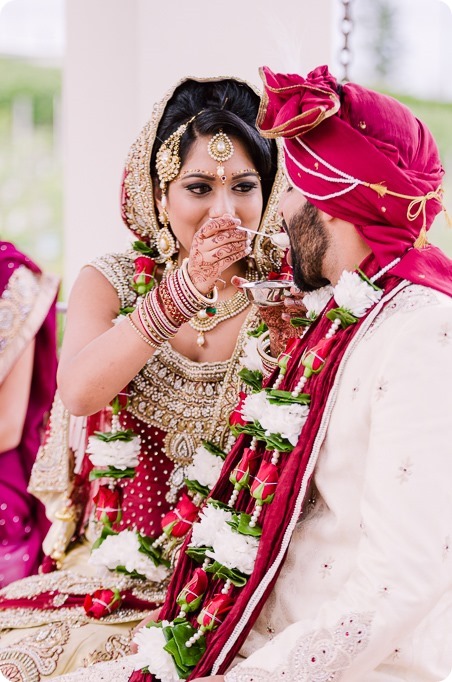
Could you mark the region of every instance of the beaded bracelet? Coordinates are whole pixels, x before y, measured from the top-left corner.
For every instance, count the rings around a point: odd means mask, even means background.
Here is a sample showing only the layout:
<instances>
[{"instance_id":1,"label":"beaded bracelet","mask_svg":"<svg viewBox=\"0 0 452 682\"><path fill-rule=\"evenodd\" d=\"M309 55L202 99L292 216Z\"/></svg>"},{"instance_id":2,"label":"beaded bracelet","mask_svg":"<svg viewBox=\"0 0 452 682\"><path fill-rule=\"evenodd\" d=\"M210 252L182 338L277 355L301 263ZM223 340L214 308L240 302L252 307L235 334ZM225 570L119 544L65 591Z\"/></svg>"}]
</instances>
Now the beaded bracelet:
<instances>
[{"instance_id":1,"label":"beaded bracelet","mask_svg":"<svg viewBox=\"0 0 452 682\"><path fill-rule=\"evenodd\" d=\"M145 331L148 338L150 338L153 343L159 346L168 338L167 335L157 328L152 317L148 317L144 308L143 303L140 303L137 308L137 312L140 323L142 327Z\"/></svg>"},{"instance_id":2,"label":"beaded bracelet","mask_svg":"<svg viewBox=\"0 0 452 682\"><path fill-rule=\"evenodd\" d=\"M136 325L131 317L131 313L127 314L127 319L133 329L136 333L146 344L150 346L154 349L156 349L160 346L154 343L147 337L142 333Z\"/></svg>"}]
</instances>

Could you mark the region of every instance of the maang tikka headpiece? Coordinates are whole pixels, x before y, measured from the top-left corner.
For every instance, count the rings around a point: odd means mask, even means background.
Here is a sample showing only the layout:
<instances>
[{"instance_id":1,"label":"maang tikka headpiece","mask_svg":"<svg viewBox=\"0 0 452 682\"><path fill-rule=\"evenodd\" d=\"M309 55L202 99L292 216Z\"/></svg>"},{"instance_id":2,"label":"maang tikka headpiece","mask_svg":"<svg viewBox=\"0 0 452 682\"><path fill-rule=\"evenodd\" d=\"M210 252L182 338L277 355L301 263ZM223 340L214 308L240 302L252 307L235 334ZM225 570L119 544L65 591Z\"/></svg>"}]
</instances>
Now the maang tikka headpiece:
<instances>
[{"instance_id":1,"label":"maang tikka headpiece","mask_svg":"<svg viewBox=\"0 0 452 682\"><path fill-rule=\"evenodd\" d=\"M231 158L234 153L234 147L232 142L228 136L221 130L212 137L208 144L207 150L210 156L219 164L216 171L223 184L225 183L226 179L225 171L223 163Z\"/></svg>"},{"instance_id":2,"label":"maang tikka headpiece","mask_svg":"<svg viewBox=\"0 0 452 682\"><path fill-rule=\"evenodd\" d=\"M168 183L175 179L179 173L181 165L180 151L180 141L188 126L196 117L199 114L195 114L185 123L180 125L161 146L156 155L156 168L158 177L160 182L162 210L159 216L159 219L163 226L160 230L157 240L157 246L162 260L168 261L176 250L176 244L173 236L169 228L169 218L166 210L167 198L166 192Z\"/></svg>"}]
</instances>

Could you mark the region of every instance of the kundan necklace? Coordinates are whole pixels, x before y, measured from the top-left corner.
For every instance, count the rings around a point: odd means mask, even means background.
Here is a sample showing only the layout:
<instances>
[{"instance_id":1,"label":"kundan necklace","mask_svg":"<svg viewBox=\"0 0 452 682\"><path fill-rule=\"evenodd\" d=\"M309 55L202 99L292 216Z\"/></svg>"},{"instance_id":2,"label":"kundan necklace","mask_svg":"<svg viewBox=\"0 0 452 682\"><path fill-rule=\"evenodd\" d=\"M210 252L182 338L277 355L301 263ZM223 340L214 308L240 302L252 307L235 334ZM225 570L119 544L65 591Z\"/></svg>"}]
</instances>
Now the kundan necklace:
<instances>
[{"instance_id":1,"label":"kundan necklace","mask_svg":"<svg viewBox=\"0 0 452 682\"><path fill-rule=\"evenodd\" d=\"M199 312L189 320L189 325L199 333L196 342L199 347L205 346L205 334L209 331L213 330L218 324L237 315L247 308L250 304L249 300L243 292L238 290L232 297L224 301L220 301L213 306L209 306ZM246 276L247 280L253 279L252 275L247 271Z\"/></svg>"}]
</instances>

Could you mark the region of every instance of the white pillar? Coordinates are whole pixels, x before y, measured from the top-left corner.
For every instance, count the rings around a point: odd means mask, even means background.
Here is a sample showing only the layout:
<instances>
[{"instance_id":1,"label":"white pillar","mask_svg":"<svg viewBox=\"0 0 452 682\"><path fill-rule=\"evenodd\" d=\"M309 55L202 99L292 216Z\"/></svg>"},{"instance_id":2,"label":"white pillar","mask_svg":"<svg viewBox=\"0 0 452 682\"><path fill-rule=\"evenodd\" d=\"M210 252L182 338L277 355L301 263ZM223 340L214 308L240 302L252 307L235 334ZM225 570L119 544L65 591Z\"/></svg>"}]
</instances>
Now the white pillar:
<instances>
[{"instance_id":1,"label":"white pillar","mask_svg":"<svg viewBox=\"0 0 452 682\"><path fill-rule=\"evenodd\" d=\"M331 62L332 0L282 0L279 4L269 0L169 0L158 2L149 0L67 0L67 51L64 79L64 130L65 272L66 294L81 266L97 255L124 247L127 242L127 231L122 225L119 210L119 189L123 164L129 147L150 115L153 105L173 83L183 76L239 76L259 85L258 66L266 64L275 71L305 73L317 65Z\"/></svg>"}]
</instances>

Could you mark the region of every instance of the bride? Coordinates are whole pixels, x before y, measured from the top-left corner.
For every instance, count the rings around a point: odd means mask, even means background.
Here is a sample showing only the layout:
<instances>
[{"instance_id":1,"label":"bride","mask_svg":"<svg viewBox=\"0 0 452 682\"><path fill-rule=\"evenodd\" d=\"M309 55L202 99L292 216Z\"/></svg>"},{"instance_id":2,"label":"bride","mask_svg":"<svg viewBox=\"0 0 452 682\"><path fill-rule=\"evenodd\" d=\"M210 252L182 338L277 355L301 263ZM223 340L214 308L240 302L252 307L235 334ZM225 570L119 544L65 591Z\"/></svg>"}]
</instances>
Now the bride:
<instances>
[{"instance_id":1,"label":"bride","mask_svg":"<svg viewBox=\"0 0 452 682\"><path fill-rule=\"evenodd\" d=\"M186 79L164 97L129 152L123 181L122 216L136 242L128 252L104 255L82 269L71 294L58 378L59 392L52 409L51 426L32 475L31 490L45 502L53 524L44 544L46 555L40 574L11 584L0 592L0 672L15 682L38 682L99 661L119 658L129 651L130 630L162 602L176 552L233 441L227 421L243 383L238 373L250 337L246 334L260 323L244 295L230 283L233 275L257 280L279 266L279 252L266 237L257 236L252 243L241 225L259 232L275 232L278 193L282 183L275 143L261 138L254 126L260 99L250 86L232 77L206 80Z\"/></svg>"}]
</instances>

